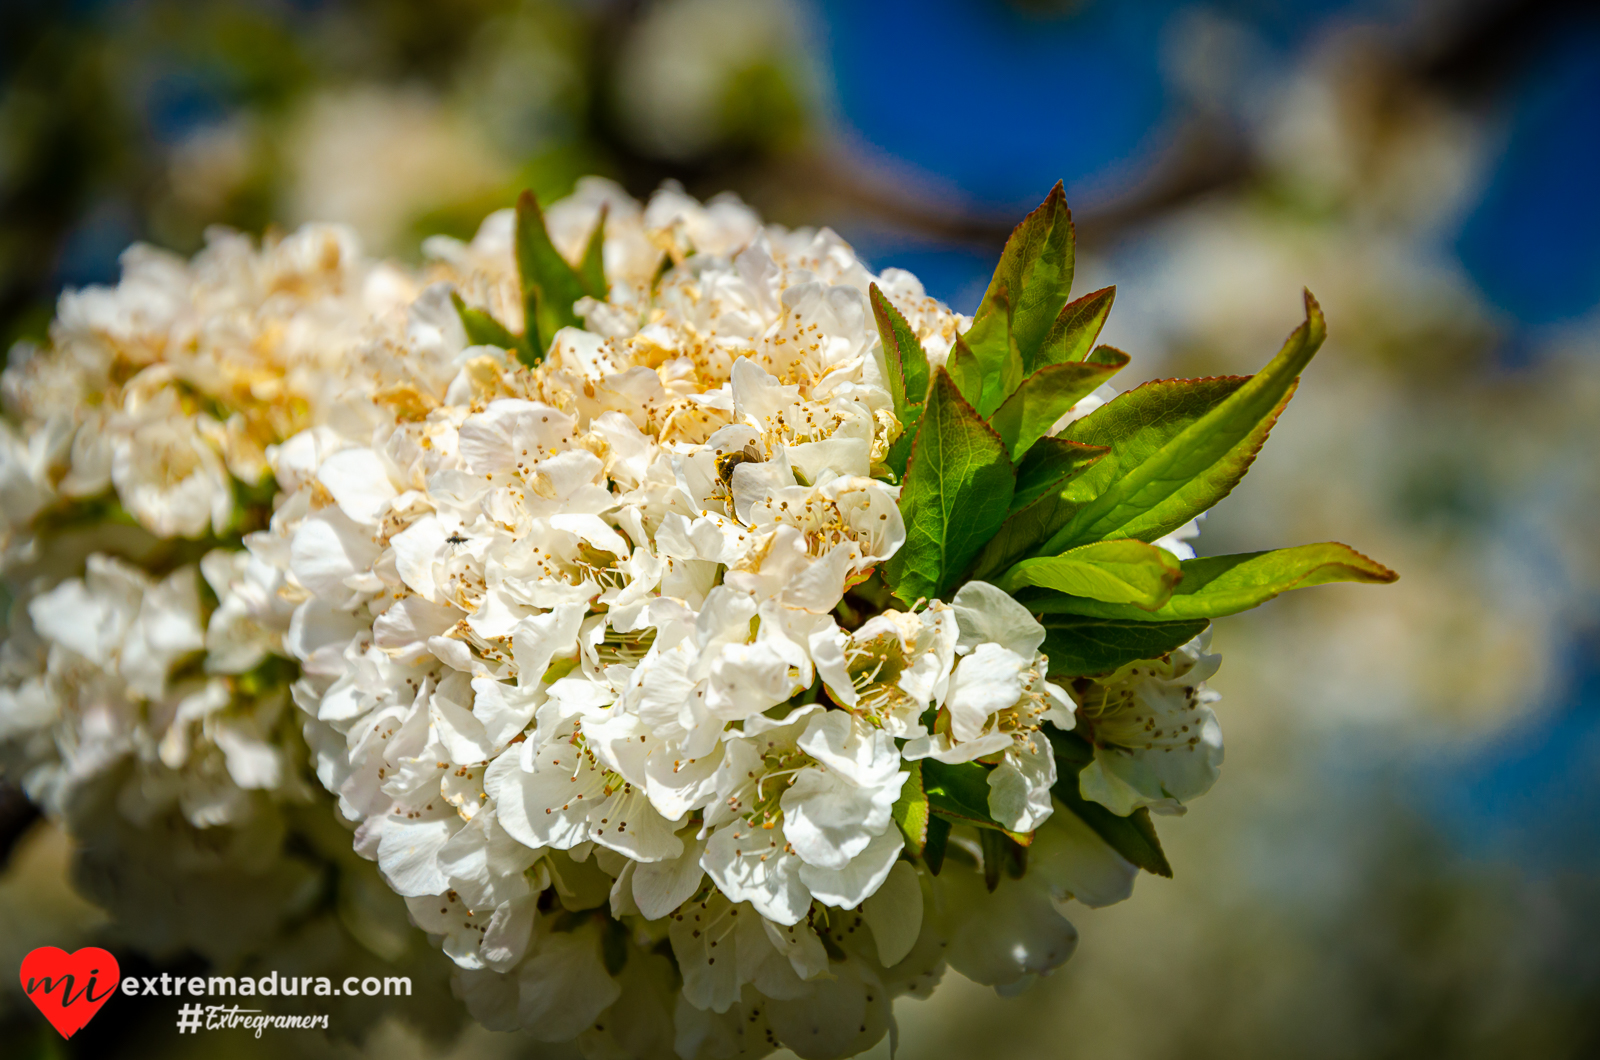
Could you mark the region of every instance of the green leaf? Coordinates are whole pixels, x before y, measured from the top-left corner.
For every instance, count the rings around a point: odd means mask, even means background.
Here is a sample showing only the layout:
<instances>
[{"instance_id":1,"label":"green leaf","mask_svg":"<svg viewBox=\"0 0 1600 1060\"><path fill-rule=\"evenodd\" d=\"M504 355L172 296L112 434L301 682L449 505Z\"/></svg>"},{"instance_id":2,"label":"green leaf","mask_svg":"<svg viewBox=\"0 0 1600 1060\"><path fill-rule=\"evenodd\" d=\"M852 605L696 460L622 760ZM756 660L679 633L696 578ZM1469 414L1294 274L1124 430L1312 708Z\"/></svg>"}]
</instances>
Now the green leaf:
<instances>
[{"instance_id":1,"label":"green leaf","mask_svg":"<svg viewBox=\"0 0 1600 1060\"><path fill-rule=\"evenodd\" d=\"M1068 488L1099 488L1099 492L1085 498L1069 520L1052 535L1039 554L1056 554L1075 544L1115 537L1134 537L1151 541L1177 528L1225 497L1243 477L1293 392L1299 376L1326 336L1322 310L1308 290L1305 294L1307 318L1268 365L1203 413L1207 380L1190 381L1189 391L1149 385L1123 395L1068 427L1062 436L1085 443L1110 445L1113 453ZM1153 414L1162 414L1166 431L1152 429Z\"/></svg>"},{"instance_id":2,"label":"green leaf","mask_svg":"<svg viewBox=\"0 0 1600 1060\"><path fill-rule=\"evenodd\" d=\"M988 780L989 768L978 762L968 762L950 766L931 758L922 760L922 778L925 792L932 814L954 823L963 823L981 828L999 830L1024 846L1030 841L1029 835L1004 829L992 820L988 807Z\"/></svg>"},{"instance_id":3,"label":"green leaf","mask_svg":"<svg viewBox=\"0 0 1600 1060\"><path fill-rule=\"evenodd\" d=\"M1052 680L1060 681L1076 677L1105 675L1137 660L1160 658L1200 634L1208 624L1205 619L1169 622L1135 621L1093 618L1073 614L1041 613L1036 602L1024 598L1023 603L1038 615L1047 633L1041 650L1048 656L1048 673Z\"/></svg>"},{"instance_id":4,"label":"green leaf","mask_svg":"<svg viewBox=\"0 0 1600 1060\"><path fill-rule=\"evenodd\" d=\"M890 447L885 457L885 463L892 471L897 481L903 481L915 439L917 428L925 408L921 403L907 407L902 422L902 433Z\"/></svg>"},{"instance_id":5,"label":"green leaf","mask_svg":"<svg viewBox=\"0 0 1600 1060\"><path fill-rule=\"evenodd\" d=\"M1079 788L1081 769L1093 758L1093 747L1075 732L1067 732L1048 725L1045 729L1057 757L1058 779L1052 790L1054 797L1129 862L1155 875L1172 878L1172 869L1163 851L1147 808L1141 807L1127 817L1118 816L1101 804L1082 798Z\"/></svg>"},{"instance_id":6,"label":"green leaf","mask_svg":"<svg viewBox=\"0 0 1600 1060\"><path fill-rule=\"evenodd\" d=\"M892 816L904 836L907 850L914 856L922 856L927 845L931 812L929 800L923 788L922 761L910 761L909 774L892 809Z\"/></svg>"},{"instance_id":7,"label":"green leaf","mask_svg":"<svg viewBox=\"0 0 1600 1060\"><path fill-rule=\"evenodd\" d=\"M1013 592L1025 586L1038 586L1097 601L1134 606L1152 612L1168 601L1183 575L1176 557L1162 548L1133 539L1117 539L1084 545L1057 556L1025 560L1013 566L997 584L1004 591Z\"/></svg>"},{"instance_id":8,"label":"green leaf","mask_svg":"<svg viewBox=\"0 0 1600 1060\"><path fill-rule=\"evenodd\" d=\"M652 274L650 285L650 294L652 299L659 294L661 282L674 267L675 263L671 255L665 251L660 251L658 263Z\"/></svg>"},{"instance_id":9,"label":"green leaf","mask_svg":"<svg viewBox=\"0 0 1600 1060\"><path fill-rule=\"evenodd\" d=\"M1068 784L1059 780L1052 790L1057 799L1128 862L1155 875L1172 879L1173 871L1165 855L1146 807L1140 807L1127 817L1121 817L1099 803L1083 799L1077 791L1077 776L1075 772Z\"/></svg>"},{"instance_id":10,"label":"green leaf","mask_svg":"<svg viewBox=\"0 0 1600 1060\"><path fill-rule=\"evenodd\" d=\"M1393 583L1399 574L1337 541L1269 551L1188 560L1182 563L1183 579L1166 604L1153 612L1074 596L1053 598L1047 604L1026 603L1032 609L1041 606L1076 614L1117 619L1153 622L1217 618L1251 609L1286 591L1335 582Z\"/></svg>"},{"instance_id":11,"label":"green leaf","mask_svg":"<svg viewBox=\"0 0 1600 1060\"><path fill-rule=\"evenodd\" d=\"M1058 779L1069 773L1075 776L1094 759L1094 745L1077 729L1060 729L1052 724L1042 729L1050 743L1058 765ZM1075 791L1078 785L1075 778L1073 785Z\"/></svg>"},{"instance_id":12,"label":"green leaf","mask_svg":"<svg viewBox=\"0 0 1600 1060\"><path fill-rule=\"evenodd\" d=\"M984 353L969 346L963 347L971 352L980 377L976 399L969 398L986 421L1021 384L1027 373L1021 353L1016 344L1015 335L1007 332L1005 351L993 358L986 357ZM1005 306L1008 295L1004 285L992 293L997 305Z\"/></svg>"},{"instance_id":13,"label":"green leaf","mask_svg":"<svg viewBox=\"0 0 1600 1060\"><path fill-rule=\"evenodd\" d=\"M933 812L953 819L995 828L989 814L988 803L988 768L977 762L967 762L951 766L930 758L922 760L922 780L926 798Z\"/></svg>"},{"instance_id":14,"label":"green leaf","mask_svg":"<svg viewBox=\"0 0 1600 1060\"><path fill-rule=\"evenodd\" d=\"M1002 872L1013 879L1019 879L1025 874L1027 861L1027 846L1014 841L1005 833L991 829L980 829L979 836L986 886L991 893L998 887Z\"/></svg>"},{"instance_id":15,"label":"green leaf","mask_svg":"<svg viewBox=\"0 0 1600 1060\"><path fill-rule=\"evenodd\" d=\"M994 375L1014 353L1020 357L1020 376L1033 372L1038 354L1069 296L1075 268L1075 235L1062 184L1058 182L1043 203L1017 225L1009 239L966 338L987 375ZM1011 392L1008 388L995 402L995 407Z\"/></svg>"},{"instance_id":16,"label":"green leaf","mask_svg":"<svg viewBox=\"0 0 1600 1060\"><path fill-rule=\"evenodd\" d=\"M1017 466L1016 481L1010 509L1014 513L1049 491L1057 490L1072 478L1082 473L1107 453L1109 449L1046 436L1031 447Z\"/></svg>"},{"instance_id":17,"label":"green leaf","mask_svg":"<svg viewBox=\"0 0 1600 1060\"><path fill-rule=\"evenodd\" d=\"M1058 420L1083 398L1128 364L1130 359L1127 354L1109 347L1102 347L1091 360L1047 365L1028 377L1000 406L991 419L991 424L1004 440L1013 459L1021 458Z\"/></svg>"},{"instance_id":18,"label":"green leaf","mask_svg":"<svg viewBox=\"0 0 1600 1060\"><path fill-rule=\"evenodd\" d=\"M591 297L603 301L607 298L609 291L604 268L604 242L606 222L609 208L608 204L601 204L596 225L586 245L585 252L577 272L583 290Z\"/></svg>"},{"instance_id":19,"label":"green leaf","mask_svg":"<svg viewBox=\"0 0 1600 1060\"><path fill-rule=\"evenodd\" d=\"M1089 293L1063 307L1045 340L1036 359L1036 364L1040 366L1081 361L1085 359L1102 330L1114 302L1115 286Z\"/></svg>"},{"instance_id":20,"label":"green leaf","mask_svg":"<svg viewBox=\"0 0 1600 1060\"><path fill-rule=\"evenodd\" d=\"M899 480L904 478L918 423L924 410L929 382L929 367L925 352L904 318L885 297L875 283L868 290L885 357L887 380L893 402L895 415L902 425L902 433L889 450L884 462Z\"/></svg>"},{"instance_id":21,"label":"green leaf","mask_svg":"<svg viewBox=\"0 0 1600 1060\"><path fill-rule=\"evenodd\" d=\"M912 406L920 406L925 402L929 383L929 365L926 355L914 333L903 317L882 293L876 284L869 286L869 294L888 368L888 383L897 417L911 430L903 411Z\"/></svg>"},{"instance_id":22,"label":"green leaf","mask_svg":"<svg viewBox=\"0 0 1600 1060\"><path fill-rule=\"evenodd\" d=\"M488 312L467 306L457 292L451 292L451 298L467 336L469 345L489 345L520 353L522 346L520 340Z\"/></svg>"},{"instance_id":23,"label":"green leaf","mask_svg":"<svg viewBox=\"0 0 1600 1060\"><path fill-rule=\"evenodd\" d=\"M1101 459L1066 481L1059 491L1042 492L1037 499L1015 511L981 553L969 576L992 581L1019 560L1035 555L1051 555L1063 550L1042 548L1041 544L1066 527L1083 506L1108 488L1149 453L1161 448L1222 402L1247 381L1247 376L1193 380L1157 380L1142 385L1072 424L1055 442L1068 443L1067 433L1078 432L1103 441L1096 447L1108 450ZM1080 426L1094 419L1100 425L1084 433Z\"/></svg>"},{"instance_id":24,"label":"green leaf","mask_svg":"<svg viewBox=\"0 0 1600 1060\"><path fill-rule=\"evenodd\" d=\"M922 855L924 861L932 875L938 876L943 864L951 828L951 820L934 814L929 821L927 831L927 839Z\"/></svg>"},{"instance_id":25,"label":"green leaf","mask_svg":"<svg viewBox=\"0 0 1600 1060\"><path fill-rule=\"evenodd\" d=\"M1000 528L983 547L967 576L973 579L992 580L1035 550L1036 546L1070 518L1076 508L1066 497L1073 483L1092 469L1092 465L1067 479L1062 489L1043 492L1034 500L1010 513Z\"/></svg>"},{"instance_id":26,"label":"green leaf","mask_svg":"<svg viewBox=\"0 0 1600 1060\"><path fill-rule=\"evenodd\" d=\"M1013 490L1014 472L1001 440L962 398L948 374L942 368L935 373L926 408L920 420L899 503L908 534L904 546L887 562L887 579L897 597L908 605L919 598L935 598L962 572L1005 519Z\"/></svg>"},{"instance_id":27,"label":"green leaf","mask_svg":"<svg viewBox=\"0 0 1600 1060\"><path fill-rule=\"evenodd\" d=\"M1246 383L1248 377L1214 377L1188 380L1153 380L1125 393L1069 426L1056 438L1106 449L1106 455L1056 494L1045 494L1027 526L1013 529L1014 541L997 539L980 562L980 568L993 575L1029 554L1052 554L1041 547L1087 505L1140 465L1149 455L1162 449ZM1003 542L1008 547L1003 557L995 548ZM1035 536L1029 538L1021 533L1024 529Z\"/></svg>"},{"instance_id":28,"label":"green leaf","mask_svg":"<svg viewBox=\"0 0 1600 1060\"><path fill-rule=\"evenodd\" d=\"M982 396L985 370L961 336L957 334L945 367L964 399L974 406L979 404Z\"/></svg>"},{"instance_id":29,"label":"green leaf","mask_svg":"<svg viewBox=\"0 0 1600 1060\"><path fill-rule=\"evenodd\" d=\"M981 829L979 833L979 843L982 856L982 866L986 888L991 894L997 889L1001 876L1002 867L1006 860L1004 848L1005 838L997 832L989 829Z\"/></svg>"},{"instance_id":30,"label":"green leaf","mask_svg":"<svg viewBox=\"0 0 1600 1060\"><path fill-rule=\"evenodd\" d=\"M603 965L608 973L615 976L621 973L627 962L630 951L628 945L629 928L620 921L610 917L603 917L601 928L601 951Z\"/></svg>"},{"instance_id":31,"label":"green leaf","mask_svg":"<svg viewBox=\"0 0 1600 1060\"><path fill-rule=\"evenodd\" d=\"M543 359L555 334L562 327L581 324L572 307L586 292L578 274L556 249L549 237L542 212L531 192L523 191L516 204L515 249L524 302L526 324L524 337L535 363Z\"/></svg>"}]
</instances>

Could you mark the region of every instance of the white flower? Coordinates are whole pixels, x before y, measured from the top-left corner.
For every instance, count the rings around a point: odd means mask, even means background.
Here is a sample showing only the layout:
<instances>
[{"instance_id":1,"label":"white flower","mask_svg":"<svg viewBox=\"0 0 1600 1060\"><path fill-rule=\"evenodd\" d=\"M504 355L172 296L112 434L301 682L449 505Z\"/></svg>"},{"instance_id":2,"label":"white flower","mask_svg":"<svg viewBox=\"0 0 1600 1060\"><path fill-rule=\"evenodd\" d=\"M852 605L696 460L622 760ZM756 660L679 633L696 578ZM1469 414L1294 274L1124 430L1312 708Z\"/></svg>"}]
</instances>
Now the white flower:
<instances>
[{"instance_id":1,"label":"white flower","mask_svg":"<svg viewBox=\"0 0 1600 1060\"><path fill-rule=\"evenodd\" d=\"M0 420L0 549L17 530L25 529L31 520L52 498L53 490L50 481L51 434L47 431L39 431L25 438L8 423ZM53 423L62 425L65 420L57 418Z\"/></svg>"},{"instance_id":2,"label":"white flower","mask_svg":"<svg viewBox=\"0 0 1600 1060\"><path fill-rule=\"evenodd\" d=\"M207 625L205 634L206 666L210 672L239 674L250 670L272 655L283 655L282 640L294 610L282 596L284 570L247 551L233 551L218 549L204 555L199 569L219 602Z\"/></svg>"},{"instance_id":3,"label":"white flower","mask_svg":"<svg viewBox=\"0 0 1600 1060\"><path fill-rule=\"evenodd\" d=\"M1120 902L1130 896L1138 869L1119 854L1075 814L1065 811L1053 815L1035 831L1032 844L1028 847L1028 873L1044 882L1058 907L1069 898L1091 907L1100 907Z\"/></svg>"},{"instance_id":4,"label":"white flower","mask_svg":"<svg viewBox=\"0 0 1600 1060\"><path fill-rule=\"evenodd\" d=\"M628 862L617 877L611 895L611 906L614 916L636 913L648 920L658 920L673 913L700 890L704 876L701 861L706 845L705 840L680 832L684 850L677 858L648 863Z\"/></svg>"},{"instance_id":5,"label":"white flower","mask_svg":"<svg viewBox=\"0 0 1600 1060\"><path fill-rule=\"evenodd\" d=\"M883 731L871 729L844 712L827 711L812 715L795 745L815 763L797 771L780 800L786 834L795 851L807 865L825 869L842 869L890 826L890 812L905 779L893 741Z\"/></svg>"},{"instance_id":6,"label":"white flower","mask_svg":"<svg viewBox=\"0 0 1600 1060\"><path fill-rule=\"evenodd\" d=\"M558 735L531 755L525 768L521 749L505 752L489 766L484 786L499 808L500 818L508 833L529 846L568 849L591 841L644 863L677 858L682 852L682 842L674 833L674 823L663 818L650 802L643 787L642 762L629 760L618 746L601 738L591 738L583 727L574 727L568 734ZM628 779L623 770L638 779Z\"/></svg>"},{"instance_id":7,"label":"white flower","mask_svg":"<svg viewBox=\"0 0 1600 1060\"><path fill-rule=\"evenodd\" d=\"M33 599L29 608L34 627L44 637L76 653L92 664L116 672L135 694L154 700L163 697L169 672L178 661L205 646L195 568L183 567L158 584L134 567L110 557L91 555L85 579L69 581Z\"/></svg>"},{"instance_id":8,"label":"white flower","mask_svg":"<svg viewBox=\"0 0 1600 1060\"><path fill-rule=\"evenodd\" d=\"M747 723L741 736L730 739L718 770L717 798L707 815L707 827L713 829L702 864L724 894L734 901L748 900L764 916L784 926L799 922L813 898L827 905L853 907L878 890L904 843L889 814L905 780L892 739L845 714L804 707L777 725Z\"/></svg>"},{"instance_id":9,"label":"white flower","mask_svg":"<svg viewBox=\"0 0 1600 1060\"><path fill-rule=\"evenodd\" d=\"M1200 535L1200 523L1204 521L1207 513L1201 513L1193 519L1166 535L1155 540L1153 544L1171 553L1179 560L1195 559L1194 546L1189 543Z\"/></svg>"},{"instance_id":10,"label":"white flower","mask_svg":"<svg viewBox=\"0 0 1600 1060\"><path fill-rule=\"evenodd\" d=\"M887 733L897 738L914 738L927 735L919 719L930 703L944 701L956 645L958 627L948 606L936 600L925 609L915 613L889 611L873 616L848 635L831 624L812 634L809 644L819 672L833 700L868 718Z\"/></svg>"},{"instance_id":11,"label":"white flower","mask_svg":"<svg viewBox=\"0 0 1600 1060\"><path fill-rule=\"evenodd\" d=\"M763 996L773 998L804 996L808 991L805 981L827 969L827 958L819 939L807 924L780 925L762 917L753 905L732 902L721 893L714 893L703 902L686 904L668 923L669 937L684 980L683 996L694 1008L725 1013L742 998L744 984L752 984Z\"/></svg>"},{"instance_id":12,"label":"white flower","mask_svg":"<svg viewBox=\"0 0 1600 1060\"><path fill-rule=\"evenodd\" d=\"M878 959L883 966L891 967L900 963L913 949L923 928L924 900L918 873L909 861L896 861L880 889L862 903L862 913L872 934Z\"/></svg>"},{"instance_id":13,"label":"white flower","mask_svg":"<svg viewBox=\"0 0 1600 1060\"><path fill-rule=\"evenodd\" d=\"M1182 813L1183 804L1207 792L1218 776L1223 757L1222 735L1211 705L1221 697L1204 683L1220 666L1220 656L1205 652L1210 636L1203 634L1162 659L1138 661L1091 685L1081 695L1078 710L1085 736L1095 744L1094 758L1079 775L1082 796L1100 802L1121 816L1145 805L1158 812Z\"/></svg>"},{"instance_id":14,"label":"white flower","mask_svg":"<svg viewBox=\"0 0 1600 1060\"><path fill-rule=\"evenodd\" d=\"M1061 916L1047 886L1034 875L1017 880L1002 877L995 891L988 891L980 873L954 871L950 867L941 872L934 889L938 904L935 914L949 942L946 957L954 969L975 982L996 987L1003 994L1018 993L1071 958L1079 936L1074 926Z\"/></svg>"},{"instance_id":15,"label":"white flower","mask_svg":"<svg viewBox=\"0 0 1600 1060\"><path fill-rule=\"evenodd\" d=\"M620 996L620 987L605 969L601 951L601 928L592 919L569 931L541 930L528 956L517 971L518 997L517 1011L521 1026L539 1040L553 1042L568 1041L591 1024Z\"/></svg>"},{"instance_id":16,"label":"white flower","mask_svg":"<svg viewBox=\"0 0 1600 1060\"><path fill-rule=\"evenodd\" d=\"M1036 651L1046 636L1043 627L1009 595L987 583L972 581L960 588L951 605L960 634L954 648L961 655L949 677L943 704L948 728L908 741L904 753L908 759L930 757L951 764L1000 756L996 768L989 773L989 809L995 821L1016 832L1032 831L1052 813L1050 790L1057 778L1054 750L1040 728L1047 722L1065 730L1074 727L1073 706L1066 693L1046 679L1048 659Z\"/></svg>"}]
</instances>

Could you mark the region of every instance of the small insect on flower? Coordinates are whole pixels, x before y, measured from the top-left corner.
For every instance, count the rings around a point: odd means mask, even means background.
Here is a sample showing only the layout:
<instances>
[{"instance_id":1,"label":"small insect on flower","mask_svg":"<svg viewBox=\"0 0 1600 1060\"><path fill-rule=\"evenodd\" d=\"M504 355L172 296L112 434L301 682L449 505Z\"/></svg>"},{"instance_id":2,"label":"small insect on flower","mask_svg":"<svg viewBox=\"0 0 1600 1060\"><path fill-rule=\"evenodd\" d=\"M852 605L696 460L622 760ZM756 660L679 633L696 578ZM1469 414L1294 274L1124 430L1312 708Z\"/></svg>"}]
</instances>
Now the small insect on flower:
<instances>
[{"instance_id":1,"label":"small insect on flower","mask_svg":"<svg viewBox=\"0 0 1600 1060\"><path fill-rule=\"evenodd\" d=\"M721 455L716 460L717 476L725 487L731 488L733 472L739 464L749 462L759 463L766 460L766 456L754 442L749 442L742 450Z\"/></svg>"}]
</instances>

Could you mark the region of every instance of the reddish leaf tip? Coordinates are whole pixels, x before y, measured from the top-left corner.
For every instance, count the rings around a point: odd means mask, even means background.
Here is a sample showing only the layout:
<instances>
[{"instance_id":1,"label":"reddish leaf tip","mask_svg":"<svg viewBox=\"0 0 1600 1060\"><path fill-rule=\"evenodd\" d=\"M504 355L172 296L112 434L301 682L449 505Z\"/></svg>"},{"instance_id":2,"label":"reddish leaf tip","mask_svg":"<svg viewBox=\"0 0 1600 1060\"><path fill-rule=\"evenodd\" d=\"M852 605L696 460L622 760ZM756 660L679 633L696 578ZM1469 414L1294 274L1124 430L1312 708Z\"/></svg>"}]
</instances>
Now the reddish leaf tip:
<instances>
[{"instance_id":1,"label":"reddish leaf tip","mask_svg":"<svg viewBox=\"0 0 1600 1060\"><path fill-rule=\"evenodd\" d=\"M1346 550L1363 562L1370 565L1370 569L1362 571L1371 578L1374 583L1383 584L1391 584L1399 580L1400 576L1398 572L1375 560L1361 552L1341 542L1330 542Z\"/></svg>"},{"instance_id":2,"label":"reddish leaf tip","mask_svg":"<svg viewBox=\"0 0 1600 1060\"><path fill-rule=\"evenodd\" d=\"M1302 327L1306 329L1310 341L1320 344L1326 336L1326 323L1325 316L1319 302L1308 288L1304 288L1303 293L1306 316L1306 320Z\"/></svg>"}]
</instances>

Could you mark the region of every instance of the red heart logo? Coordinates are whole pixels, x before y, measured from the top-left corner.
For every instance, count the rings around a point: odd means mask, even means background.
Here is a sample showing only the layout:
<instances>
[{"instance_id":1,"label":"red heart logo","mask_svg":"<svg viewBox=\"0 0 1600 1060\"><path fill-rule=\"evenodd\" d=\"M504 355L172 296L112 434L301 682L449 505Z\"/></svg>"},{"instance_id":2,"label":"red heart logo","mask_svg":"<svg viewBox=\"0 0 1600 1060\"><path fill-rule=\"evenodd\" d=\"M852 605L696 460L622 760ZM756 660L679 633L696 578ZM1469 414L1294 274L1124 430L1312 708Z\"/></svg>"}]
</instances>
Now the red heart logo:
<instances>
[{"instance_id":1,"label":"red heart logo","mask_svg":"<svg viewBox=\"0 0 1600 1060\"><path fill-rule=\"evenodd\" d=\"M116 990L119 982L118 961L106 949L87 947L70 954L57 947L40 947L30 952L23 960L20 971L20 980L26 994L64 1038L70 1038L87 1024Z\"/></svg>"}]
</instances>

